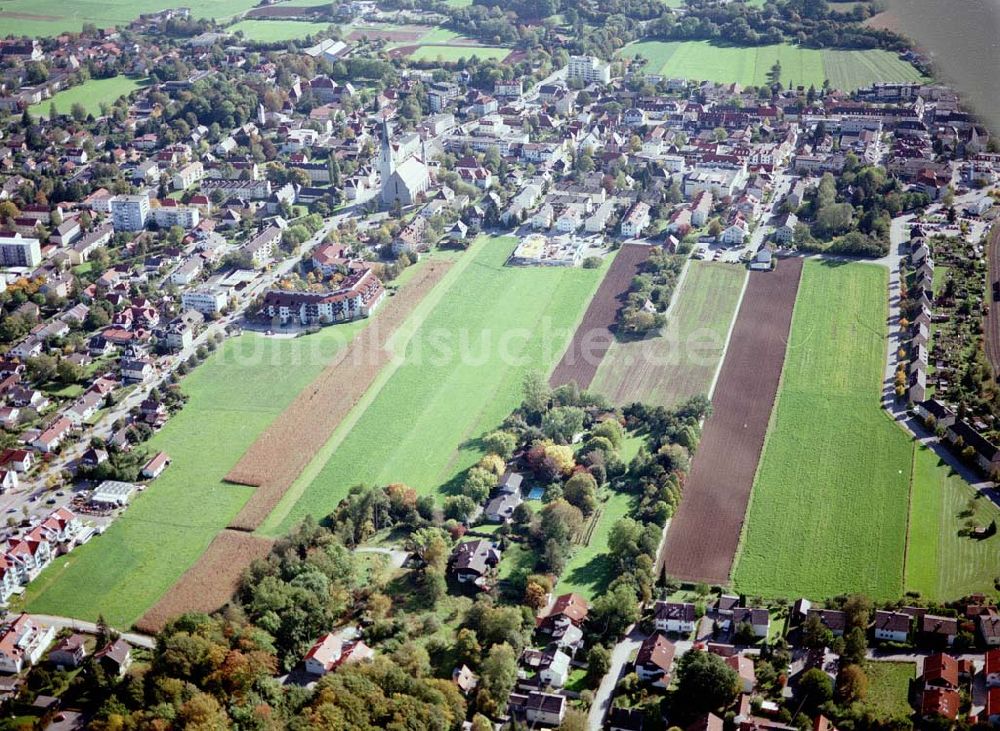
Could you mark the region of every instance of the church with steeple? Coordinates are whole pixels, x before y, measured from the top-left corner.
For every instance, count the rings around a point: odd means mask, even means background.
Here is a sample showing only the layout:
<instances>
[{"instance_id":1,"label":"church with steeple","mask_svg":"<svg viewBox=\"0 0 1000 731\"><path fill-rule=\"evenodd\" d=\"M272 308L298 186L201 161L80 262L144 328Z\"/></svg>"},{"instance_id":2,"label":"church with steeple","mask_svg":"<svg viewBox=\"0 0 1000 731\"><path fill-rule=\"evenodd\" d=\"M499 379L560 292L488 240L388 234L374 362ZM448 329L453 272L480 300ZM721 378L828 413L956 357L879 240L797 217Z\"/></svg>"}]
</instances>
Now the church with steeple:
<instances>
[{"instance_id":1,"label":"church with steeple","mask_svg":"<svg viewBox=\"0 0 1000 731\"><path fill-rule=\"evenodd\" d=\"M390 206L398 202L403 207L414 204L420 195L430 188L430 175L422 156L417 154L412 145L403 145L391 140L391 129L387 120L383 120L381 131L380 149L378 166L381 182L381 199L383 204Z\"/></svg>"}]
</instances>

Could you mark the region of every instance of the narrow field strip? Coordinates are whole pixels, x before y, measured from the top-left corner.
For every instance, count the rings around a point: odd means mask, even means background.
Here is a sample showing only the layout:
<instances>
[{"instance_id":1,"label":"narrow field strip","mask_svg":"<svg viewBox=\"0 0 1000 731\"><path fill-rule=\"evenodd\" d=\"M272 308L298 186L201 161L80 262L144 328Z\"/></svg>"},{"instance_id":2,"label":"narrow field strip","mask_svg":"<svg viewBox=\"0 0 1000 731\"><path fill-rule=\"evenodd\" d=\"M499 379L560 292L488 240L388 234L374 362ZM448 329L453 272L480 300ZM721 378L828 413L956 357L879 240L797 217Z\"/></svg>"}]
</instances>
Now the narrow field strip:
<instances>
[{"instance_id":1,"label":"narrow field strip","mask_svg":"<svg viewBox=\"0 0 1000 731\"><path fill-rule=\"evenodd\" d=\"M619 405L637 402L672 407L695 395L708 393L720 363L730 329L734 321L747 274L743 267L709 262L691 261L688 265L667 313L667 323L662 333L639 339L614 342L598 368L592 387Z\"/></svg>"},{"instance_id":2,"label":"narrow field strip","mask_svg":"<svg viewBox=\"0 0 1000 731\"><path fill-rule=\"evenodd\" d=\"M551 386L556 387L575 381L581 389L588 389L602 361L615 339L613 329L619 312L624 304L632 281L649 257L650 246L638 244L626 244L620 249L591 302L565 353L551 374L549 381Z\"/></svg>"},{"instance_id":3,"label":"narrow field strip","mask_svg":"<svg viewBox=\"0 0 1000 731\"><path fill-rule=\"evenodd\" d=\"M186 612L198 612L211 613L225 606L237 590L243 570L256 559L266 557L272 548L273 541L237 531L225 530L218 534L196 563L184 573L180 579L135 625L138 630L150 634L156 634L162 630L168 620Z\"/></svg>"},{"instance_id":4,"label":"narrow field strip","mask_svg":"<svg viewBox=\"0 0 1000 731\"><path fill-rule=\"evenodd\" d=\"M256 486L255 492L230 524L231 529L255 531L272 511L316 452L327 442L340 422L359 401L392 356L386 347L417 304L444 276L452 263L447 261L432 261L422 267L414 279L382 305L382 311L375 314L376 322L345 348L337 359L329 365L261 435L226 476L226 481Z\"/></svg>"},{"instance_id":5,"label":"narrow field strip","mask_svg":"<svg viewBox=\"0 0 1000 731\"><path fill-rule=\"evenodd\" d=\"M733 578L738 590L766 596L809 596L817 599L856 591L878 598L897 597L903 590L903 564L912 460L912 441L880 407L881 380L884 369L887 309L885 268L875 265L810 261L806 262L792 324L779 397L754 486L742 549Z\"/></svg>"},{"instance_id":6,"label":"narrow field strip","mask_svg":"<svg viewBox=\"0 0 1000 731\"><path fill-rule=\"evenodd\" d=\"M801 259L781 260L774 272L751 272L713 399L713 413L707 420L679 508L671 523L660 559L668 575L681 580L724 584L728 581L769 420L781 376L786 344L802 268Z\"/></svg>"}]
</instances>

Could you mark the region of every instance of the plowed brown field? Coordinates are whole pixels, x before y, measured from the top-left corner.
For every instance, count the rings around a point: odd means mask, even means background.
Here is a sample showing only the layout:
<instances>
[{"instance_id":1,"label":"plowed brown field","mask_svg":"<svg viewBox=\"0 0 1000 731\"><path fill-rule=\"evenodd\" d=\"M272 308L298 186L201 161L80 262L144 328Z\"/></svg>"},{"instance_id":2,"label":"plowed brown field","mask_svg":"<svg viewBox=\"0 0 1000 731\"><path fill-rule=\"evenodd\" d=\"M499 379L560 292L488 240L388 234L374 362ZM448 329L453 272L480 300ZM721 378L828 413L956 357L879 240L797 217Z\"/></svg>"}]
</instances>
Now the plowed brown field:
<instances>
[{"instance_id":1,"label":"plowed brown field","mask_svg":"<svg viewBox=\"0 0 1000 731\"><path fill-rule=\"evenodd\" d=\"M385 346L417 304L437 283L451 266L450 261L434 261L426 264L395 296L387 298L373 323L363 330L296 398L255 441L224 479L231 482L253 486L257 489L228 527L239 530L255 530L272 511L301 472L343 419L361 398L391 357Z\"/></svg>"},{"instance_id":2,"label":"plowed brown field","mask_svg":"<svg viewBox=\"0 0 1000 731\"><path fill-rule=\"evenodd\" d=\"M614 336L612 329L619 311L624 304L631 281L639 273L641 265L649 258L650 247L642 244L626 244L621 248L591 301L565 353L553 371L549 380L551 386L556 387L575 381L581 389L589 388L601 361L613 342Z\"/></svg>"},{"instance_id":3,"label":"plowed brown field","mask_svg":"<svg viewBox=\"0 0 1000 731\"><path fill-rule=\"evenodd\" d=\"M1000 302L990 300L989 305L989 311L985 318L984 327L985 351L989 362L993 369L994 375L1000 375ZM1000 281L1000 223L995 223L989 235L988 254L989 276L988 291L986 297L991 297L993 283Z\"/></svg>"},{"instance_id":4,"label":"plowed brown field","mask_svg":"<svg viewBox=\"0 0 1000 731\"><path fill-rule=\"evenodd\" d=\"M151 634L157 634L169 620L185 612L214 612L228 603L237 589L242 572L255 559L267 556L273 544L273 540L261 538L244 532L225 530L219 533L199 559L177 582L136 624L136 629Z\"/></svg>"},{"instance_id":5,"label":"plowed brown field","mask_svg":"<svg viewBox=\"0 0 1000 731\"><path fill-rule=\"evenodd\" d=\"M792 315L802 268L802 259L780 260L775 272L751 273L713 398L713 412L707 421L684 491L680 506L668 530L661 560L668 575L679 580L723 584L728 582L759 459L780 380Z\"/></svg>"}]
</instances>

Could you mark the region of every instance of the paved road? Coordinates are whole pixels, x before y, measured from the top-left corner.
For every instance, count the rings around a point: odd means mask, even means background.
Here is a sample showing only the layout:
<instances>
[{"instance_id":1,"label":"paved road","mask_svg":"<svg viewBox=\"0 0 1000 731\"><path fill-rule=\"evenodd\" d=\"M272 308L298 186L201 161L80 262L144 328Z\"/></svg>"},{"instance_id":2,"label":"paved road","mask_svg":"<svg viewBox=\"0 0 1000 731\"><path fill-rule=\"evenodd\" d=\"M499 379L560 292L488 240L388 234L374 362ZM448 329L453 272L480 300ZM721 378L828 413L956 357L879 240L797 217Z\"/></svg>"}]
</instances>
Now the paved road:
<instances>
[{"instance_id":1,"label":"paved road","mask_svg":"<svg viewBox=\"0 0 1000 731\"><path fill-rule=\"evenodd\" d=\"M620 678L627 674L629 658L633 653L638 651L640 645L647 635L634 625L622 640L612 649L610 670L604 677L594 695L588 718L588 726L591 731L598 731L602 728L605 717L609 709L615 688Z\"/></svg>"},{"instance_id":2,"label":"paved road","mask_svg":"<svg viewBox=\"0 0 1000 731\"><path fill-rule=\"evenodd\" d=\"M59 629L67 628L76 631L92 634L97 634L97 625L92 622L88 622L66 617L40 614L30 614L31 618L41 624L55 627ZM157 647L155 638L142 634L128 632L120 633L122 637L132 645L151 649Z\"/></svg>"}]
</instances>

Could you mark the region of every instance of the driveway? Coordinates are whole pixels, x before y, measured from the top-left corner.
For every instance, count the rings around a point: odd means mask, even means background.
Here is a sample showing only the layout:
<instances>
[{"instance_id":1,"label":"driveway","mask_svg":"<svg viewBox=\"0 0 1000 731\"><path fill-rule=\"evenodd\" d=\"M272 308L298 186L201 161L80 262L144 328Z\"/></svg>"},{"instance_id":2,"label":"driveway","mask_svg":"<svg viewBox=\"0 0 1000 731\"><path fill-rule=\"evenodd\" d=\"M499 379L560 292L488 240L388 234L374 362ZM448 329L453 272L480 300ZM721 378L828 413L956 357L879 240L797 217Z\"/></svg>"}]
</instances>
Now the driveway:
<instances>
[{"instance_id":1,"label":"driveway","mask_svg":"<svg viewBox=\"0 0 1000 731\"><path fill-rule=\"evenodd\" d=\"M612 649L610 669L604 677L594 695L594 699L588 716L588 726L591 731L598 731L602 728L605 717L609 709L617 682L627 673L629 659L633 653L637 652L642 642L648 636L634 624L624 638Z\"/></svg>"}]
</instances>

